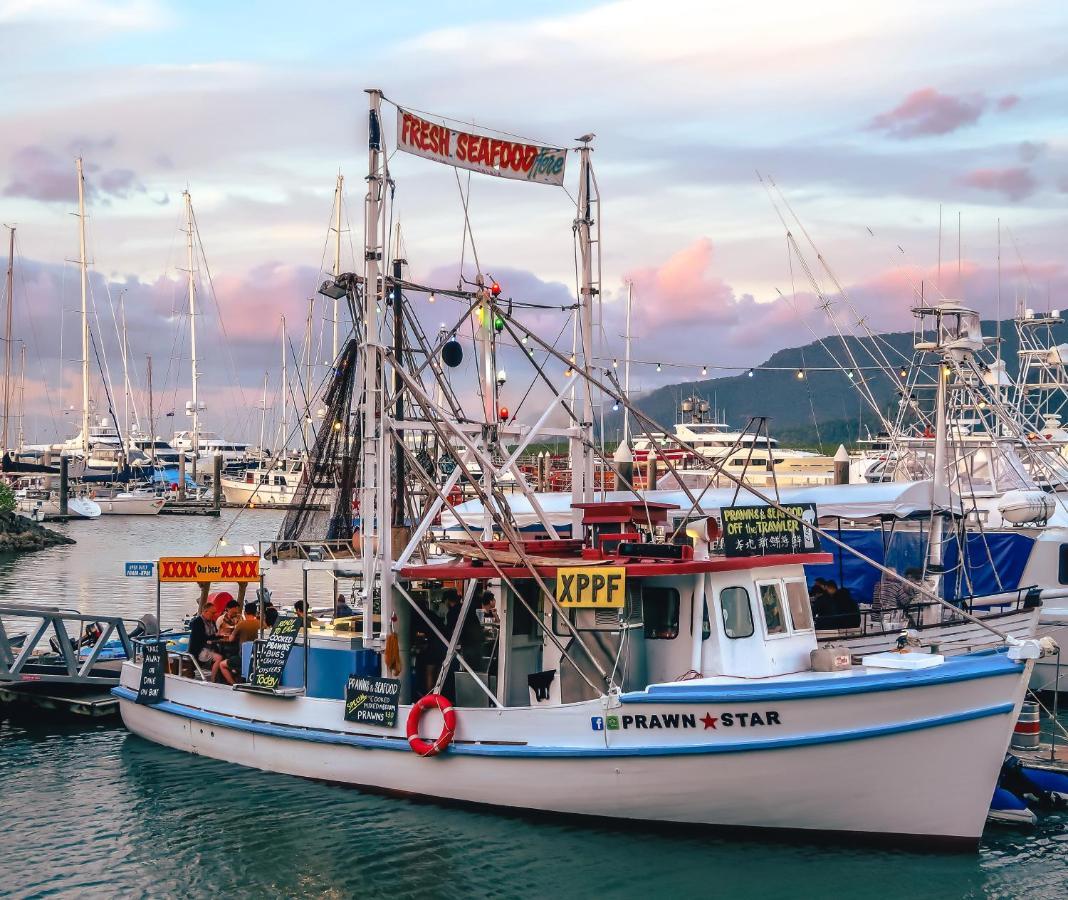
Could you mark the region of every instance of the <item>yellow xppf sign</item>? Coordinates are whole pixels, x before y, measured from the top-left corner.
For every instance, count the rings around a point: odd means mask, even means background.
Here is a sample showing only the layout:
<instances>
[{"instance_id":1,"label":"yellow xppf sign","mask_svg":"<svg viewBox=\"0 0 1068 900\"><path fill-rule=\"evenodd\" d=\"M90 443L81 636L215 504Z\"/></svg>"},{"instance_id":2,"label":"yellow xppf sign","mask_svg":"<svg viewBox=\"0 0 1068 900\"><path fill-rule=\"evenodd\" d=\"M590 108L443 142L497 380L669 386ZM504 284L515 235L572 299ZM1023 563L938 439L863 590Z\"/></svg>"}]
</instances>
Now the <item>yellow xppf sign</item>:
<instances>
[{"instance_id":1,"label":"yellow xppf sign","mask_svg":"<svg viewBox=\"0 0 1068 900\"><path fill-rule=\"evenodd\" d=\"M597 567L562 567L557 570L555 596L558 603L564 608L623 608L625 599L626 568L610 566Z\"/></svg>"},{"instance_id":2,"label":"yellow xppf sign","mask_svg":"<svg viewBox=\"0 0 1068 900\"><path fill-rule=\"evenodd\" d=\"M215 581L230 582L257 582L259 578L259 558L244 556L242 557L197 557L161 558L158 562L159 581L166 582L202 583Z\"/></svg>"}]
</instances>

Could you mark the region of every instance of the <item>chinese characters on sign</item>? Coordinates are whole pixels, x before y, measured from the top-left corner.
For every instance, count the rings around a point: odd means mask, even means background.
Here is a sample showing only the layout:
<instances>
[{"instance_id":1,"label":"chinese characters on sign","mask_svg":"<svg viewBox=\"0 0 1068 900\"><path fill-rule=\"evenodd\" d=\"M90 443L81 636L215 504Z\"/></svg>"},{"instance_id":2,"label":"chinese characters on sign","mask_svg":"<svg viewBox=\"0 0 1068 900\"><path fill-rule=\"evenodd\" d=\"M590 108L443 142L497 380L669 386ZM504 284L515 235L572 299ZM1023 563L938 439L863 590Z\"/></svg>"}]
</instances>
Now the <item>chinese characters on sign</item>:
<instances>
[{"instance_id":1,"label":"chinese characters on sign","mask_svg":"<svg viewBox=\"0 0 1068 900\"><path fill-rule=\"evenodd\" d=\"M816 505L811 503L783 505L782 509L766 506L725 507L721 510L723 527L723 542L725 555L729 557L759 556L778 554L816 553L821 551L818 535L806 523L814 525L817 520Z\"/></svg>"}]
</instances>

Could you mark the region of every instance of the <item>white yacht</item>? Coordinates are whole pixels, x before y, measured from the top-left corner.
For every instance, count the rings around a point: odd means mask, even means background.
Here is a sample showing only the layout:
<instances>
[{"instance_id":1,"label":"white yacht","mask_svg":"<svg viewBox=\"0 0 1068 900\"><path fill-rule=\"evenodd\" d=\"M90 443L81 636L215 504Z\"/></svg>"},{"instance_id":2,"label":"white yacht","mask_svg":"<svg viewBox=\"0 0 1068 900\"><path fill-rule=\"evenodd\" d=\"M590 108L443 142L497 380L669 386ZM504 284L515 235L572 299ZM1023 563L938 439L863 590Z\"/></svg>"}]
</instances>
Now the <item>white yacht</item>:
<instances>
[{"instance_id":1,"label":"white yacht","mask_svg":"<svg viewBox=\"0 0 1068 900\"><path fill-rule=\"evenodd\" d=\"M237 443L223 440L216 433L208 431L200 431L197 439L198 459L202 461L210 461L216 454L221 454L225 465L245 460L249 452L249 445L244 443ZM177 431L171 443L176 451L190 453L193 449L193 431Z\"/></svg>"},{"instance_id":2,"label":"white yacht","mask_svg":"<svg viewBox=\"0 0 1068 900\"><path fill-rule=\"evenodd\" d=\"M668 460L675 469L685 469L708 460L753 484L762 485L774 483L791 486L829 484L833 482L834 467L833 458L814 452L780 447L777 441L766 434L732 431L726 423L713 420L708 401L692 397L681 402L680 409L684 421L677 422L673 434L660 433L635 438L631 444L636 471L644 473L651 452L660 460ZM700 461L678 442L682 440L701 455ZM658 466L662 475L668 467L662 461ZM662 450L656 450L656 445L661 445Z\"/></svg>"}]
</instances>

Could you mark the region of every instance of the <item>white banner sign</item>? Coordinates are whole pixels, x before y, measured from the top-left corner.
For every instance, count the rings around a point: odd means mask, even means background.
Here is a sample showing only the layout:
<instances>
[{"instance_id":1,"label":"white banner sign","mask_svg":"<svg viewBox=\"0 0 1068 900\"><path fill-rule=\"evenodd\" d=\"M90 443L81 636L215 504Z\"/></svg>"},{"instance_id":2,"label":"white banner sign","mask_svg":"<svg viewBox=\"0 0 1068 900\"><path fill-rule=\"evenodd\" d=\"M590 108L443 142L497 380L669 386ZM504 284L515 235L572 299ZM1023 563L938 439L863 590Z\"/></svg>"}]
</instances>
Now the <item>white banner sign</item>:
<instances>
[{"instance_id":1,"label":"white banner sign","mask_svg":"<svg viewBox=\"0 0 1068 900\"><path fill-rule=\"evenodd\" d=\"M397 132L399 149L423 157L453 166L506 178L556 185L563 183L567 150L529 144L453 130L444 125L431 122L398 108Z\"/></svg>"}]
</instances>

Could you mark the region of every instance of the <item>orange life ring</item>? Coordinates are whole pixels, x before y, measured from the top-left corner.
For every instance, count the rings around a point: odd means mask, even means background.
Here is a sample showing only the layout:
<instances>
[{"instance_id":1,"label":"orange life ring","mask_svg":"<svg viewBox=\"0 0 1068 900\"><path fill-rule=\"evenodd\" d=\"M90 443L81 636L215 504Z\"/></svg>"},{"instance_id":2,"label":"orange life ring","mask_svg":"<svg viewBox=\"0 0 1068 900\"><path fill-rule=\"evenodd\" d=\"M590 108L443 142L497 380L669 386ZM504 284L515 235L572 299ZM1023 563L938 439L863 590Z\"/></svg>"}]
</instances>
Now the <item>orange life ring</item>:
<instances>
[{"instance_id":1,"label":"orange life ring","mask_svg":"<svg viewBox=\"0 0 1068 900\"><path fill-rule=\"evenodd\" d=\"M407 739L412 750L422 757L427 757L436 755L446 748L453 739L456 727L456 713L451 701L439 694L429 694L424 696L413 705L407 720ZM436 740L430 743L418 737L418 726L423 712L432 707L440 710L444 721L442 731Z\"/></svg>"}]
</instances>

